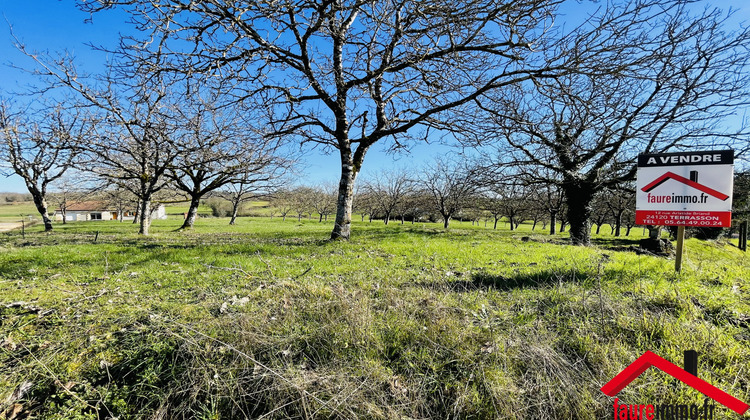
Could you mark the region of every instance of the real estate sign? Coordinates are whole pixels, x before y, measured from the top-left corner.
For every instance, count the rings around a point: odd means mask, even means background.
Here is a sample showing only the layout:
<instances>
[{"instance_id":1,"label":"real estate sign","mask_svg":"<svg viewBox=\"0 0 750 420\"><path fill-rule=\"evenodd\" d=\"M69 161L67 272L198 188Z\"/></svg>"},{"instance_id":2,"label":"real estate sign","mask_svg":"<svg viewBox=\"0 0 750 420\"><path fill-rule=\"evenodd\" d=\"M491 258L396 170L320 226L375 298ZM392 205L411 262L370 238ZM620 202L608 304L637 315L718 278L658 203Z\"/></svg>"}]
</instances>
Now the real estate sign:
<instances>
[{"instance_id":1,"label":"real estate sign","mask_svg":"<svg viewBox=\"0 0 750 420\"><path fill-rule=\"evenodd\" d=\"M733 150L712 151L654 154L639 154L638 161L636 199L636 223L642 225L677 226L726 227L731 226L731 216L733 181Z\"/></svg>"}]
</instances>

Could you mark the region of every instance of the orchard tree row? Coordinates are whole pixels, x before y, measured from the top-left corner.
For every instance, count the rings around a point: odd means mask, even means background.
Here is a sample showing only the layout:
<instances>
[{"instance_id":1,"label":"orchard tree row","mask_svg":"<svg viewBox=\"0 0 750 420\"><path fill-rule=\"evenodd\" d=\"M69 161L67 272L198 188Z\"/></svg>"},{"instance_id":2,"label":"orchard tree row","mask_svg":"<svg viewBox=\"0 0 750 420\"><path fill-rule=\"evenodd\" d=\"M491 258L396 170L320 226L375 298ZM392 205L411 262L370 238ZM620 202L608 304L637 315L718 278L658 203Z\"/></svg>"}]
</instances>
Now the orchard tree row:
<instances>
[{"instance_id":1,"label":"orchard tree row","mask_svg":"<svg viewBox=\"0 0 750 420\"><path fill-rule=\"evenodd\" d=\"M524 182L480 183L484 196L493 199L530 186L536 195L561 194L564 203L548 214L568 223L572 244L588 245L598 197L625 189L634 178L636 154L705 148L733 148L740 163L750 146L748 127L740 116L750 101L750 30L734 22L732 15L700 0L633 0L618 2L559 0L434 2L353 0L248 2L224 0L100 0L78 2L95 20L102 9L119 8L128 14L134 27L109 54L112 59L105 74L83 75L68 57L44 55L17 44L33 61L42 86L35 92L43 106L6 106L0 125L5 146L3 160L25 180L40 213L44 214L46 188L69 166L81 167L134 193L146 215L154 194L171 182L197 202L209 192L249 175L267 183L293 164L283 150L286 143L337 155L340 161L331 239L349 239L358 177L373 146L399 153L418 142L447 142L482 155L480 179L506 180L508 173ZM460 190L463 198L475 187L441 180L444 161L420 182L446 226L466 206L447 191ZM386 221L396 214L389 203L379 204ZM141 233L148 233L148 220L141 220Z\"/></svg>"},{"instance_id":2,"label":"orchard tree row","mask_svg":"<svg viewBox=\"0 0 750 420\"><path fill-rule=\"evenodd\" d=\"M362 221L380 220L387 225L394 221L402 223L441 222L446 229L452 220L467 221L496 229L502 219L512 231L524 223L532 223L532 231L539 227L555 235L558 225L562 232L568 225L564 192L556 185L531 183L515 175L499 180L482 177L483 168L467 166L463 161L448 161L439 159L427 165L420 171L401 169L380 172L375 175L363 178L353 200L353 213L358 214ZM321 223L335 213L336 191L333 185L320 184L281 189L271 196L270 206L272 214L284 218L293 217L298 220L316 215ZM597 235L604 224L611 226L610 235L628 235L635 225L634 210L634 190L624 185L617 189L601 191L593 201L594 210L592 218Z\"/></svg>"}]
</instances>

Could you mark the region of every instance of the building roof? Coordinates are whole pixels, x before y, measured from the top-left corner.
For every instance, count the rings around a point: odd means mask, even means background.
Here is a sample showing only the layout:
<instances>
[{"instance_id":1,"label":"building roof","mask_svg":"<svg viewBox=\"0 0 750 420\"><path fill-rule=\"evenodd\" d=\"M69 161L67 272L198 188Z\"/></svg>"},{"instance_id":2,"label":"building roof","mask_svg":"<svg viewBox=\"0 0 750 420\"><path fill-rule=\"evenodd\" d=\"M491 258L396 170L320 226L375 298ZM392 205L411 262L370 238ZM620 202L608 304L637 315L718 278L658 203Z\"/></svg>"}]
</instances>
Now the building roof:
<instances>
[{"instance_id":1,"label":"building roof","mask_svg":"<svg viewBox=\"0 0 750 420\"><path fill-rule=\"evenodd\" d=\"M66 211L107 211L113 208L106 203L99 201L85 201L71 204L66 207Z\"/></svg>"}]
</instances>

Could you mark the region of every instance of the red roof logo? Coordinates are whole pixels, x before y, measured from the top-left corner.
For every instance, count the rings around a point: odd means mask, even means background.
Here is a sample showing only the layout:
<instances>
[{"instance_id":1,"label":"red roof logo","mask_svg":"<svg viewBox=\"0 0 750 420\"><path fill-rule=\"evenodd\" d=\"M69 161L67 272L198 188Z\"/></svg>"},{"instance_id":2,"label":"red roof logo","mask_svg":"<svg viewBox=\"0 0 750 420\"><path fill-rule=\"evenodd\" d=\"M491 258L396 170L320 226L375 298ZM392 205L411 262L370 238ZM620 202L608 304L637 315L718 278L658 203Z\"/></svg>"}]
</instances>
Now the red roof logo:
<instances>
[{"instance_id":1,"label":"red roof logo","mask_svg":"<svg viewBox=\"0 0 750 420\"><path fill-rule=\"evenodd\" d=\"M718 199L724 201L730 197L725 194L694 181L681 176L669 171L664 174L652 182L642 188L642 191L649 192L658 186L670 179L677 181L699 190Z\"/></svg>"},{"instance_id":2,"label":"red roof logo","mask_svg":"<svg viewBox=\"0 0 750 420\"><path fill-rule=\"evenodd\" d=\"M645 353L602 387L601 390L608 396L613 397L639 376L651 366L655 367L702 393L706 396L723 405L741 415L745 413L750 407L745 403L672 363L650 351L646 351Z\"/></svg>"}]
</instances>

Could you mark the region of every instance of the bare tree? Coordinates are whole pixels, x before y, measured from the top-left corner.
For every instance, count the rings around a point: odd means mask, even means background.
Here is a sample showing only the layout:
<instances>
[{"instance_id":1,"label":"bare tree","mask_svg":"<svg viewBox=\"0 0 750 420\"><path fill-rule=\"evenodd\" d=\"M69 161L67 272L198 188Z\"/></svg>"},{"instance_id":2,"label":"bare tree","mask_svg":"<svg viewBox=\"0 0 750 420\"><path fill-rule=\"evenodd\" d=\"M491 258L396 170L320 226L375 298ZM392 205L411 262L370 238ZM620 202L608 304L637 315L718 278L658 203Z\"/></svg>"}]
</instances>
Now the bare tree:
<instances>
[{"instance_id":1,"label":"bare tree","mask_svg":"<svg viewBox=\"0 0 750 420\"><path fill-rule=\"evenodd\" d=\"M732 206L733 217L739 220L746 219L750 214L750 170L738 168L735 173Z\"/></svg>"},{"instance_id":2,"label":"bare tree","mask_svg":"<svg viewBox=\"0 0 750 420\"><path fill-rule=\"evenodd\" d=\"M7 177L14 173L22 178L44 223L45 231L53 231L53 225L48 213L47 195L50 184L59 179L71 168L78 154L78 147L89 126L83 121L78 112L70 113L57 106L42 112L28 110L28 112L12 111L9 105L0 102L0 162L6 162L8 170L4 173Z\"/></svg>"},{"instance_id":3,"label":"bare tree","mask_svg":"<svg viewBox=\"0 0 750 420\"><path fill-rule=\"evenodd\" d=\"M174 134L181 127L174 117L180 101L187 92L171 78L141 69L135 72L129 72L130 65L110 65L105 74L92 77L78 72L75 66L67 56L55 57L30 51L20 41L16 40L16 48L36 62L37 68L32 72L44 79L47 85L42 91L47 92L60 87L78 96L77 107L90 110L95 118L94 129L87 141L80 144L86 158L85 169L130 191L139 199L138 217L140 223L139 234L148 235L151 219L152 196L167 186L166 173L179 155L191 152L190 145L182 145Z\"/></svg>"},{"instance_id":4,"label":"bare tree","mask_svg":"<svg viewBox=\"0 0 750 420\"><path fill-rule=\"evenodd\" d=\"M442 216L444 228L448 229L451 218L464 208L468 207L471 199L475 197L479 190L479 178L476 168L471 167L465 162L438 158L430 165L423 169L417 182L431 197L433 208Z\"/></svg>"},{"instance_id":5,"label":"bare tree","mask_svg":"<svg viewBox=\"0 0 750 420\"><path fill-rule=\"evenodd\" d=\"M510 225L510 230L514 230L518 228L522 222L526 219L529 208L527 197L529 193L526 186L521 183L519 179L512 179L507 183L495 184L489 188L495 193L495 198L499 199L497 204L501 209L502 215L506 217Z\"/></svg>"},{"instance_id":6,"label":"bare tree","mask_svg":"<svg viewBox=\"0 0 750 420\"><path fill-rule=\"evenodd\" d=\"M92 12L118 5L128 10L139 27L153 30L141 39L124 41L139 58L133 61L149 69L174 72L188 76L203 74L232 79L230 95L239 101L254 97L270 105L272 130L281 135L297 134L302 142L312 142L337 151L342 162L333 239L349 239L354 183L367 153L374 143L390 140L392 149L402 148L408 138L427 138L431 128L446 128L440 113L470 102L482 94L522 80L548 77L564 65L540 65L538 50L551 24L551 14L560 0L533 0L517 2L476 1L455 3L402 1L390 2L335 1L315 2L239 2L219 0L186 3L179 0L105 0L80 3L84 9ZM140 52L148 49L157 60L140 57Z\"/></svg>"},{"instance_id":7,"label":"bare tree","mask_svg":"<svg viewBox=\"0 0 750 420\"><path fill-rule=\"evenodd\" d=\"M406 216L410 218L412 225L416 222L421 221L431 213L432 196L424 190L420 190L413 182L409 192L404 198L401 207Z\"/></svg>"},{"instance_id":8,"label":"bare tree","mask_svg":"<svg viewBox=\"0 0 750 420\"><path fill-rule=\"evenodd\" d=\"M373 214L376 210L377 204L370 193L366 189L358 188L355 192L353 202L353 212L360 213L361 221L364 222L366 216L369 216L371 222L372 220Z\"/></svg>"},{"instance_id":9,"label":"bare tree","mask_svg":"<svg viewBox=\"0 0 750 420\"><path fill-rule=\"evenodd\" d=\"M178 155L188 152L176 142L165 103L166 92L148 89L144 85L136 94L134 101L124 99L118 100L109 95L105 96L107 102L99 102L106 111L106 121L97 127L98 135L87 146L90 170L132 192L139 200L139 234L148 235L151 222L151 208L153 196L168 185L167 173L172 167Z\"/></svg>"},{"instance_id":10,"label":"bare tree","mask_svg":"<svg viewBox=\"0 0 750 420\"><path fill-rule=\"evenodd\" d=\"M336 207L336 186L330 183L324 183L309 187L307 196L311 207L319 214L319 222L323 222L324 218L327 221L328 216L334 212Z\"/></svg>"},{"instance_id":11,"label":"bare tree","mask_svg":"<svg viewBox=\"0 0 750 420\"><path fill-rule=\"evenodd\" d=\"M272 204L274 208L278 211L280 216L282 217L282 221L285 221L287 216L294 211L295 203L294 199L295 199L293 192L287 188L277 191L272 200Z\"/></svg>"},{"instance_id":12,"label":"bare tree","mask_svg":"<svg viewBox=\"0 0 750 420\"><path fill-rule=\"evenodd\" d=\"M596 235L600 234L601 227L605 224L609 223L613 225L610 215L608 207L606 205L605 200L606 200L604 192L600 191L599 193L595 195L591 202L591 219L593 223L596 226L595 231Z\"/></svg>"},{"instance_id":13,"label":"bare tree","mask_svg":"<svg viewBox=\"0 0 750 420\"><path fill-rule=\"evenodd\" d=\"M274 175L283 175L283 169L291 166L294 159L289 153L282 157L279 151L282 145L279 140L265 135L243 116L247 116L247 111L234 107L219 109L215 106L215 98L194 93L184 100L176 110L175 120L181 121L182 128L175 134L181 147L185 148L185 152L177 155L166 174L171 180L174 186L190 198L190 206L183 224L180 229L191 229L195 222L200 201L205 195L232 183L236 184L224 192L233 204L233 222L237 211L247 192L248 199L254 195L249 193L248 187L253 183L253 191L263 190L268 191ZM255 188L262 184L263 188Z\"/></svg>"},{"instance_id":14,"label":"bare tree","mask_svg":"<svg viewBox=\"0 0 750 420\"><path fill-rule=\"evenodd\" d=\"M404 203L406 195L410 192L412 181L409 175L405 169L399 169L395 170L384 170L379 172L373 177L365 182L364 188L368 193L369 197L374 200L374 204L382 214L386 225L388 224L394 212ZM402 211L402 217L404 212Z\"/></svg>"},{"instance_id":15,"label":"bare tree","mask_svg":"<svg viewBox=\"0 0 750 420\"><path fill-rule=\"evenodd\" d=\"M626 209L624 213L623 214L624 223L626 228L626 231L625 236L629 236L630 233L632 229L636 224L635 213L634 209Z\"/></svg>"},{"instance_id":16,"label":"bare tree","mask_svg":"<svg viewBox=\"0 0 750 420\"><path fill-rule=\"evenodd\" d=\"M614 225L614 230L613 234L617 237L621 236L621 230L623 222L623 218L628 216L627 212L635 210L635 189L633 183L626 183L615 189L608 189L604 195L604 203L609 211L610 217Z\"/></svg>"},{"instance_id":17,"label":"bare tree","mask_svg":"<svg viewBox=\"0 0 750 420\"><path fill-rule=\"evenodd\" d=\"M565 201L564 193L561 187L556 182L544 182L535 185L536 194L534 195L536 203L536 205L544 209L549 217L550 228L549 235L556 235L556 227L558 219L558 215L562 214ZM548 177L547 180L552 179Z\"/></svg>"},{"instance_id":18,"label":"bare tree","mask_svg":"<svg viewBox=\"0 0 750 420\"><path fill-rule=\"evenodd\" d=\"M310 214L313 208L312 203L315 193L311 187L300 186L295 188L291 191L294 205L294 211L297 215L298 221L299 222L303 216Z\"/></svg>"},{"instance_id":19,"label":"bare tree","mask_svg":"<svg viewBox=\"0 0 750 420\"><path fill-rule=\"evenodd\" d=\"M706 9L696 15L690 0L634 0L606 3L582 26L559 44L558 51L577 58L569 75L555 79L536 79L529 83L521 83L513 95L507 91L479 104L494 128L484 126L485 134L503 139L497 163L525 167L529 177L556 183L566 194L571 239L574 244L588 245L590 238L591 204L595 193L634 178L635 171L634 158L641 152L659 153L674 148L702 146L748 148L748 131L744 128L728 129L722 120L748 105L750 29L732 30L728 27L727 16L718 10ZM539 168L545 168L557 176L543 180Z\"/></svg>"},{"instance_id":20,"label":"bare tree","mask_svg":"<svg viewBox=\"0 0 750 420\"><path fill-rule=\"evenodd\" d=\"M485 191L482 196L481 201L481 205L484 210L493 218L493 229L497 230L497 225L500 219L502 219L505 210L502 201L502 197L500 197L490 191Z\"/></svg>"},{"instance_id":21,"label":"bare tree","mask_svg":"<svg viewBox=\"0 0 750 420\"><path fill-rule=\"evenodd\" d=\"M129 217L129 212L133 212L134 222L138 219L133 210L138 208L138 198L128 190L116 184L111 188L105 188L101 193L107 202L115 208L117 212L119 222L122 223L125 217Z\"/></svg>"},{"instance_id":22,"label":"bare tree","mask_svg":"<svg viewBox=\"0 0 750 420\"><path fill-rule=\"evenodd\" d=\"M96 187L92 186L91 180L87 179L87 175L78 171L72 170L68 170L65 175L54 182L51 187L51 192L49 195L50 201L57 205L61 215L63 224L67 224L67 210L69 206L79 203L85 200L96 191Z\"/></svg>"},{"instance_id":23,"label":"bare tree","mask_svg":"<svg viewBox=\"0 0 750 420\"><path fill-rule=\"evenodd\" d=\"M242 168L241 172L233 177L232 181L216 192L217 195L226 199L231 203L232 209L229 225L234 225L240 208L242 204L261 197L272 197L278 191L284 188L288 181L285 177L290 173L295 161L286 157L272 154L265 147L257 150L248 149L234 156L232 161L224 164L233 167Z\"/></svg>"}]
</instances>

